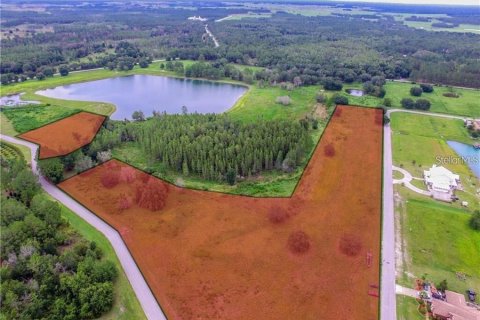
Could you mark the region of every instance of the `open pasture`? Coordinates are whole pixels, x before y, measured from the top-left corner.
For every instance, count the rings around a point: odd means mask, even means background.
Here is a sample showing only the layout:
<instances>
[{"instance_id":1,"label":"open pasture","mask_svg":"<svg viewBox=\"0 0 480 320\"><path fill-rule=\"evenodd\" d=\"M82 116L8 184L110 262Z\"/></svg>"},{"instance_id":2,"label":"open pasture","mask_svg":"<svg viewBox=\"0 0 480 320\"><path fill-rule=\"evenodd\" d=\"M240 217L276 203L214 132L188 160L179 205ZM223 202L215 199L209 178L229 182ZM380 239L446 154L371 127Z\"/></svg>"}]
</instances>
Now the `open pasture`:
<instances>
[{"instance_id":1,"label":"open pasture","mask_svg":"<svg viewBox=\"0 0 480 320\"><path fill-rule=\"evenodd\" d=\"M283 318L316 319L321 314L324 319L378 319L378 299L380 244L382 110L339 106L312 157L294 194L289 198L254 198L191 190L176 187L116 160L112 160L60 183L60 187L119 231L167 316L172 319L206 318L211 319L279 319ZM347 298L349 303L340 303Z\"/></svg>"}]
</instances>

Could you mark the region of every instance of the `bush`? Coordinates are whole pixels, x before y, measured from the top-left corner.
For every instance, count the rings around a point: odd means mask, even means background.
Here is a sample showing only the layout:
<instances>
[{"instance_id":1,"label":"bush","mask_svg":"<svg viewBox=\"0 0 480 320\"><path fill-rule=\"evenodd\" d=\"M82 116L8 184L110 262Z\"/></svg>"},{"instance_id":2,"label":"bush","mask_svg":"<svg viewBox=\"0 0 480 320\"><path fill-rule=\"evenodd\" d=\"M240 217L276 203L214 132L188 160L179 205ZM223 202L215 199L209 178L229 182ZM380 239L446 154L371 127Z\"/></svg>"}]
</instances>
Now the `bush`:
<instances>
[{"instance_id":1,"label":"bush","mask_svg":"<svg viewBox=\"0 0 480 320\"><path fill-rule=\"evenodd\" d=\"M40 172L50 181L54 183L56 183L60 182L63 178L64 167L63 164L59 158L51 158L53 159L48 159L40 161L39 164Z\"/></svg>"},{"instance_id":2,"label":"bush","mask_svg":"<svg viewBox=\"0 0 480 320\"><path fill-rule=\"evenodd\" d=\"M480 210L475 210L475 211L470 219L469 223L472 229L476 230L480 231Z\"/></svg>"},{"instance_id":3,"label":"bush","mask_svg":"<svg viewBox=\"0 0 480 320\"><path fill-rule=\"evenodd\" d=\"M333 97L333 102L338 105L348 105L349 101L347 97L341 95L337 95Z\"/></svg>"},{"instance_id":4,"label":"bush","mask_svg":"<svg viewBox=\"0 0 480 320\"><path fill-rule=\"evenodd\" d=\"M325 90L340 91L343 87L342 83L338 80L336 80L332 78L326 78L324 82L324 86Z\"/></svg>"},{"instance_id":5,"label":"bush","mask_svg":"<svg viewBox=\"0 0 480 320\"><path fill-rule=\"evenodd\" d=\"M335 149L333 145L331 144L329 144L324 147L324 152L325 156L330 157L334 157L335 155Z\"/></svg>"},{"instance_id":6,"label":"bush","mask_svg":"<svg viewBox=\"0 0 480 320\"><path fill-rule=\"evenodd\" d=\"M166 185L160 181L153 178L148 178L146 184L138 186L136 192L136 202L139 207L155 211L162 209L164 207L168 193L168 189Z\"/></svg>"},{"instance_id":7,"label":"bush","mask_svg":"<svg viewBox=\"0 0 480 320\"><path fill-rule=\"evenodd\" d=\"M316 101L319 103L324 103L327 99L325 95L326 94L324 94L320 92L318 93L317 93L316 97Z\"/></svg>"},{"instance_id":8,"label":"bush","mask_svg":"<svg viewBox=\"0 0 480 320\"><path fill-rule=\"evenodd\" d=\"M234 185L236 182L236 171L232 169L229 169L226 174L226 180L229 185Z\"/></svg>"},{"instance_id":9,"label":"bush","mask_svg":"<svg viewBox=\"0 0 480 320\"><path fill-rule=\"evenodd\" d=\"M443 96L453 98L459 98L459 95L457 93L451 92L447 92L443 94Z\"/></svg>"},{"instance_id":10,"label":"bush","mask_svg":"<svg viewBox=\"0 0 480 320\"><path fill-rule=\"evenodd\" d=\"M420 86L423 92L428 93L430 93L434 91L434 89L432 85L428 84L420 84Z\"/></svg>"},{"instance_id":11,"label":"bush","mask_svg":"<svg viewBox=\"0 0 480 320\"><path fill-rule=\"evenodd\" d=\"M415 109L424 110L429 110L431 105L431 104L428 100L424 99L419 99L415 102L414 107Z\"/></svg>"},{"instance_id":12,"label":"bush","mask_svg":"<svg viewBox=\"0 0 480 320\"><path fill-rule=\"evenodd\" d=\"M112 188L116 186L120 181L120 177L119 172L109 169L107 169L103 174L100 179L103 186L107 188Z\"/></svg>"},{"instance_id":13,"label":"bush","mask_svg":"<svg viewBox=\"0 0 480 320\"><path fill-rule=\"evenodd\" d=\"M59 72L61 76L67 76L69 74L69 70L67 66L60 66L59 68Z\"/></svg>"},{"instance_id":14,"label":"bush","mask_svg":"<svg viewBox=\"0 0 480 320\"><path fill-rule=\"evenodd\" d=\"M283 222L288 219L289 215L286 209L279 207L274 206L274 207L271 208L268 214L268 218L271 223L275 224L279 224Z\"/></svg>"},{"instance_id":15,"label":"bush","mask_svg":"<svg viewBox=\"0 0 480 320\"><path fill-rule=\"evenodd\" d=\"M392 102L390 98L385 98L383 102L384 106L389 107L393 106L392 105Z\"/></svg>"},{"instance_id":16,"label":"bush","mask_svg":"<svg viewBox=\"0 0 480 320\"><path fill-rule=\"evenodd\" d=\"M278 103L286 106L291 104L291 98L288 96L280 96L276 98L276 103Z\"/></svg>"},{"instance_id":17,"label":"bush","mask_svg":"<svg viewBox=\"0 0 480 320\"><path fill-rule=\"evenodd\" d=\"M401 104L403 108L408 109L413 109L415 104L413 100L409 98L404 98L401 100Z\"/></svg>"},{"instance_id":18,"label":"bush","mask_svg":"<svg viewBox=\"0 0 480 320\"><path fill-rule=\"evenodd\" d=\"M302 231L298 231L291 233L288 239L288 246L291 252L296 254L300 254L305 253L310 249L310 239L306 233Z\"/></svg>"},{"instance_id":19,"label":"bush","mask_svg":"<svg viewBox=\"0 0 480 320\"><path fill-rule=\"evenodd\" d=\"M413 96L417 96L415 97L421 96L421 95L423 91L421 87L413 87L410 90L410 94Z\"/></svg>"}]
</instances>

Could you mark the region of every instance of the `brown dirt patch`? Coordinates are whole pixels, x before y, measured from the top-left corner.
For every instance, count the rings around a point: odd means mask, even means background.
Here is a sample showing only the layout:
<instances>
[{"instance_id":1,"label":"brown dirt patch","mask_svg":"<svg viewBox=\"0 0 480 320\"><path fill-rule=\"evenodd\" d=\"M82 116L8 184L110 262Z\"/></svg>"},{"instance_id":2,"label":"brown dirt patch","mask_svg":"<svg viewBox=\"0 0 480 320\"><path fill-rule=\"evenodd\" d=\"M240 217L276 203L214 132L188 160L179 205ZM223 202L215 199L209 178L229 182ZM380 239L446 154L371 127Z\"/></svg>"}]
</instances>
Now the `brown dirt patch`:
<instances>
[{"instance_id":1,"label":"brown dirt patch","mask_svg":"<svg viewBox=\"0 0 480 320\"><path fill-rule=\"evenodd\" d=\"M378 298L368 295L369 285L379 283L382 126L375 123L376 114L382 110L340 106L341 117L333 117L308 165L292 198L255 198L184 189L166 183L114 160L109 161L116 164L113 170L128 172L129 183L122 181L110 189L103 187L101 177L107 166L103 164L61 183L60 187L119 231L155 295L169 319L343 319L378 319ZM162 209L155 211L140 207L135 201L137 187L145 187L160 185L168 189ZM297 231L303 231L308 237L309 249L305 254L293 254L288 247L289 237ZM353 234L362 247L355 249L356 255L347 255L339 250L339 244L346 234ZM282 207L292 214L283 223L273 224L268 217L273 207ZM323 150L327 144L333 144L336 153L335 157L325 157ZM366 262L365 257L369 251L372 255L370 268ZM127 203L118 202L120 198L133 199ZM349 303L342 303L347 296Z\"/></svg>"},{"instance_id":2,"label":"brown dirt patch","mask_svg":"<svg viewBox=\"0 0 480 320\"><path fill-rule=\"evenodd\" d=\"M314 109L313 115L318 118L324 120L328 118L328 114L327 109L325 105L320 103L316 103Z\"/></svg>"},{"instance_id":3,"label":"brown dirt patch","mask_svg":"<svg viewBox=\"0 0 480 320\"><path fill-rule=\"evenodd\" d=\"M25 140L38 144L40 148L39 158L42 159L66 155L90 143L93 139L100 128L106 117L86 112L81 112L74 115L22 134L19 137Z\"/></svg>"},{"instance_id":4,"label":"brown dirt patch","mask_svg":"<svg viewBox=\"0 0 480 320\"><path fill-rule=\"evenodd\" d=\"M339 247L340 251L344 254L352 257L356 256L361 252L362 248L361 240L354 234L345 234L340 238Z\"/></svg>"}]
</instances>

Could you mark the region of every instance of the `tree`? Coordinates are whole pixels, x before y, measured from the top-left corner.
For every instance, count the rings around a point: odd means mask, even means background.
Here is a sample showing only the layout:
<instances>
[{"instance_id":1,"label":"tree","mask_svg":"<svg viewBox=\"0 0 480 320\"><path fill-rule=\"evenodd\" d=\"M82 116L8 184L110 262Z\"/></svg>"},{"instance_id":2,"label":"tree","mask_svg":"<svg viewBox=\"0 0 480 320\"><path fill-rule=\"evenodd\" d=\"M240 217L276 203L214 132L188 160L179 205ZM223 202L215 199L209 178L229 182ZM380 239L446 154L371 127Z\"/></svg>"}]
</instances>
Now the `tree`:
<instances>
[{"instance_id":1,"label":"tree","mask_svg":"<svg viewBox=\"0 0 480 320\"><path fill-rule=\"evenodd\" d=\"M442 292L446 292L444 291L448 290L448 284L446 279L445 279L441 281L437 287L438 290Z\"/></svg>"},{"instance_id":2,"label":"tree","mask_svg":"<svg viewBox=\"0 0 480 320\"><path fill-rule=\"evenodd\" d=\"M67 76L69 74L69 70L67 66L64 65L59 67L59 72L61 76Z\"/></svg>"},{"instance_id":3,"label":"tree","mask_svg":"<svg viewBox=\"0 0 480 320\"><path fill-rule=\"evenodd\" d=\"M18 195L18 199L24 203L29 205L32 198L37 193L39 189L39 185L36 177L31 171L27 169L22 169L24 170L20 171L11 184L13 190L16 195Z\"/></svg>"},{"instance_id":4,"label":"tree","mask_svg":"<svg viewBox=\"0 0 480 320\"><path fill-rule=\"evenodd\" d=\"M471 217L469 221L470 226L475 230L476 230L480 231L480 210L475 210Z\"/></svg>"},{"instance_id":5,"label":"tree","mask_svg":"<svg viewBox=\"0 0 480 320\"><path fill-rule=\"evenodd\" d=\"M139 66L142 68L147 68L149 64L149 63L148 59L144 58L142 58L139 62Z\"/></svg>"},{"instance_id":6,"label":"tree","mask_svg":"<svg viewBox=\"0 0 480 320\"><path fill-rule=\"evenodd\" d=\"M423 92L428 93L430 93L434 91L434 89L432 85L428 84L420 84L420 86Z\"/></svg>"},{"instance_id":7,"label":"tree","mask_svg":"<svg viewBox=\"0 0 480 320\"><path fill-rule=\"evenodd\" d=\"M229 169L226 174L226 180L229 185L234 185L236 182L236 171L233 169Z\"/></svg>"},{"instance_id":8,"label":"tree","mask_svg":"<svg viewBox=\"0 0 480 320\"><path fill-rule=\"evenodd\" d=\"M168 195L168 189L166 185L162 182L153 178L149 178L145 184L137 186L136 195L136 202L139 207L147 209L151 211L156 211L162 209L166 203L166 199Z\"/></svg>"},{"instance_id":9,"label":"tree","mask_svg":"<svg viewBox=\"0 0 480 320\"><path fill-rule=\"evenodd\" d=\"M332 78L326 78L324 82L324 86L325 90L339 91L341 90L343 86L341 82Z\"/></svg>"},{"instance_id":10,"label":"tree","mask_svg":"<svg viewBox=\"0 0 480 320\"><path fill-rule=\"evenodd\" d=\"M348 98L342 95L335 95L333 98L333 100L334 104L339 105L348 105L349 101Z\"/></svg>"},{"instance_id":11,"label":"tree","mask_svg":"<svg viewBox=\"0 0 480 320\"><path fill-rule=\"evenodd\" d=\"M45 79L46 77L44 73L42 72L40 72L36 74L36 75L37 80L41 80L40 81Z\"/></svg>"},{"instance_id":12,"label":"tree","mask_svg":"<svg viewBox=\"0 0 480 320\"><path fill-rule=\"evenodd\" d=\"M310 239L308 235L304 232L302 231L296 231L292 233L291 233L288 239L288 246L291 252L297 254L303 254L307 252L310 248Z\"/></svg>"},{"instance_id":13,"label":"tree","mask_svg":"<svg viewBox=\"0 0 480 320\"><path fill-rule=\"evenodd\" d=\"M102 151L98 152L96 157L99 162L102 163L107 161L111 159L112 158L112 154L111 150L105 150L107 151Z\"/></svg>"},{"instance_id":14,"label":"tree","mask_svg":"<svg viewBox=\"0 0 480 320\"><path fill-rule=\"evenodd\" d=\"M85 155L83 156L79 156L75 163L75 171L80 172L90 169L94 164L92 160L89 156Z\"/></svg>"},{"instance_id":15,"label":"tree","mask_svg":"<svg viewBox=\"0 0 480 320\"><path fill-rule=\"evenodd\" d=\"M141 111L134 111L132 115L132 119L136 121L144 121L145 119L144 113Z\"/></svg>"},{"instance_id":16,"label":"tree","mask_svg":"<svg viewBox=\"0 0 480 320\"><path fill-rule=\"evenodd\" d=\"M421 96L421 95L423 91L421 87L413 87L410 90L410 94L413 96L417 96L415 97Z\"/></svg>"},{"instance_id":17,"label":"tree","mask_svg":"<svg viewBox=\"0 0 480 320\"><path fill-rule=\"evenodd\" d=\"M53 158L49 159L41 160L39 163L40 172L49 180L54 183L58 183L59 182L63 179L64 167L64 166L62 162L59 158Z\"/></svg>"},{"instance_id":18,"label":"tree","mask_svg":"<svg viewBox=\"0 0 480 320\"><path fill-rule=\"evenodd\" d=\"M320 92L316 94L316 101L319 103L324 103L327 99L325 95L326 94L324 94Z\"/></svg>"},{"instance_id":19,"label":"tree","mask_svg":"<svg viewBox=\"0 0 480 320\"><path fill-rule=\"evenodd\" d=\"M415 105L414 101L412 99L408 98L404 98L401 100L401 104L403 108L408 109L413 109Z\"/></svg>"},{"instance_id":20,"label":"tree","mask_svg":"<svg viewBox=\"0 0 480 320\"><path fill-rule=\"evenodd\" d=\"M414 104L414 108L416 109L425 110L429 110L431 105L431 104L428 100L424 99L418 99Z\"/></svg>"}]
</instances>

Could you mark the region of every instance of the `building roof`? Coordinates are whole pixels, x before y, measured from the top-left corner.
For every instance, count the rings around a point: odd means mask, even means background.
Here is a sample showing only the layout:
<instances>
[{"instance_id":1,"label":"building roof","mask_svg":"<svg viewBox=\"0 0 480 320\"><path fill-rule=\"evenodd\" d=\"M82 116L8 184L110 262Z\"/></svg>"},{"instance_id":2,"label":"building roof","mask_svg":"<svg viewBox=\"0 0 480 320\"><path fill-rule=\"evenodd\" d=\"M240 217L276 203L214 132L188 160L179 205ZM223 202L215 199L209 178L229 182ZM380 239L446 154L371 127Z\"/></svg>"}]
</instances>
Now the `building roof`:
<instances>
[{"instance_id":1,"label":"building roof","mask_svg":"<svg viewBox=\"0 0 480 320\"><path fill-rule=\"evenodd\" d=\"M437 299L433 299L431 307L432 312L436 315L449 319L454 320L480 320L480 311L474 308L467 306L465 299L465 297L461 294L446 290L446 301L439 300Z\"/></svg>"},{"instance_id":2,"label":"building roof","mask_svg":"<svg viewBox=\"0 0 480 320\"><path fill-rule=\"evenodd\" d=\"M459 175L453 173L449 170L441 166L434 165L428 170L424 170L424 175L426 183L431 184L431 187L436 190L448 192L452 187L456 188L458 184L457 183L460 179Z\"/></svg>"}]
</instances>

